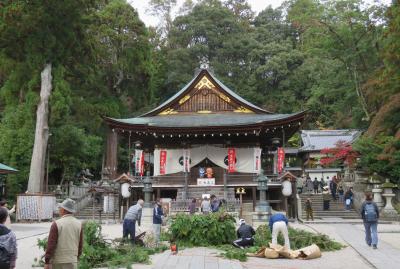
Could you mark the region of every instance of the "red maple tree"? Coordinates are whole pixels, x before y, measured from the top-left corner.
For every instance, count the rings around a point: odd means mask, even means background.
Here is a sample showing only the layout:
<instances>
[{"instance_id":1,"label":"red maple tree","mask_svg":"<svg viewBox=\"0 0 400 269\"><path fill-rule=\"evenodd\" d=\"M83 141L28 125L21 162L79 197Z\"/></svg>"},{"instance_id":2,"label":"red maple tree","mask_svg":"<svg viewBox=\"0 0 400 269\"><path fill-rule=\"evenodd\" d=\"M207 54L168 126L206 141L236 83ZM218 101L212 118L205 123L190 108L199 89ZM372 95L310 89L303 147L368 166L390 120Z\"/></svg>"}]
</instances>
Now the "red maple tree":
<instances>
[{"instance_id":1,"label":"red maple tree","mask_svg":"<svg viewBox=\"0 0 400 269\"><path fill-rule=\"evenodd\" d=\"M334 145L337 147L332 148L328 148L321 150L321 153L326 155L327 156L321 158L320 163L323 166L327 166L333 163L337 162L341 163L346 164L349 166L353 166L354 163L359 156L359 153L353 149L351 144L347 142L343 141L339 141Z\"/></svg>"}]
</instances>

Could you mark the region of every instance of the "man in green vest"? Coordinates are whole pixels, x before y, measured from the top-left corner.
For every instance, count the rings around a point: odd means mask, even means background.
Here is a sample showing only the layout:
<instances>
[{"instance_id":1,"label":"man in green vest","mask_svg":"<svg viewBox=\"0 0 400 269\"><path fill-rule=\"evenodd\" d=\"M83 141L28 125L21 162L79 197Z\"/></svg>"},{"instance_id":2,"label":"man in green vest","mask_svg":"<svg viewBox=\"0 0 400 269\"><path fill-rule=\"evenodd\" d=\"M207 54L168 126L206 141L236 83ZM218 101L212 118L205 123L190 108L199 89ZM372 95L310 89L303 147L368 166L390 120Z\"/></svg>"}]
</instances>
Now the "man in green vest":
<instances>
[{"instance_id":1,"label":"man in green vest","mask_svg":"<svg viewBox=\"0 0 400 269\"><path fill-rule=\"evenodd\" d=\"M72 213L75 213L75 201L69 198L68 198L58 205L61 218L53 222L50 229L45 257L45 265L44 269L78 269L78 260L82 252L82 243L83 231L81 222L74 217Z\"/></svg>"}]
</instances>

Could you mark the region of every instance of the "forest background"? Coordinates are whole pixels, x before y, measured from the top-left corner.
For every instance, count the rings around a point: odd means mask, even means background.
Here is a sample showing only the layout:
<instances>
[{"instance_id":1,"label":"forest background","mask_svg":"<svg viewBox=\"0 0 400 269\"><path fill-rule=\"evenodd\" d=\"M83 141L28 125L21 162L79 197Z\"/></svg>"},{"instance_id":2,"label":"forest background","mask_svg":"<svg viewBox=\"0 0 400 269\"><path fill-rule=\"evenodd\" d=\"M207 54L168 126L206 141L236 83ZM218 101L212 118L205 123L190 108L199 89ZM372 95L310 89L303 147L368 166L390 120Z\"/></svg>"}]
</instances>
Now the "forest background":
<instances>
[{"instance_id":1,"label":"forest background","mask_svg":"<svg viewBox=\"0 0 400 269\"><path fill-rule=\"evenodd\" d=\"M151 0L151 11L161 22L158 27L146 27L133 7L125 0L79 0L37 1L3 0L0 4L0 162L17 168L19 173L7 176L8 197L26 190L35 132L36 110L39 100L41 71L47 63L52 63L53 91L50 98L49 185L72 179L84 168L90 169L96 178L100 177L106 133L101 116L121 118L133 117L149 110L172 95L191 79L202 58L206 57L218 78L244 98L270 111L284 114L308 109L307 129L357 128L366 132L355 147L362 154L360 165L372 172L376 172L395 181L400 180L400 6L397 0L388 7L378 3L366 5L360 0L287 0L279 8L268 7L256 16L245 0L187 0L174 19L171 13L177 0ZM119 153L120 163L127 163L127 149L121 146Z\"/></svg>"}]
</instances>

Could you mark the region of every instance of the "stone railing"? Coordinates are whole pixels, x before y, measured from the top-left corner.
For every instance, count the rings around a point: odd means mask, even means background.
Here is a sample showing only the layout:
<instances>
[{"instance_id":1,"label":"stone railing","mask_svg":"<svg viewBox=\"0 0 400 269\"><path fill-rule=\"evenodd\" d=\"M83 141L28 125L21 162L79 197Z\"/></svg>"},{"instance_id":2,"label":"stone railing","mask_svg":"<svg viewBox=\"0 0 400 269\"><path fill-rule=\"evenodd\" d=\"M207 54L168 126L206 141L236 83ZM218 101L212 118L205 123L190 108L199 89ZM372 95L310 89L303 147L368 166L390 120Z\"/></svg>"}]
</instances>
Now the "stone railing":
<instances>
[{"instance_id":1,"label":"stone railing","mask_svg":"<svg viewBox=\"0 0 400 269\"><path fill-rule=\"evenodd\" d=\"M172 200L171 203L171 211L174 212L189 212L188 208L192 201L192 199L187 199L185 200ZM239 199L227 199L225 205L226 211L231 212L238 212L240 207L240 203ZM201 201L198 201L196 205L196 209L199 213L200 211L200 205Z\"/></svg>"}]
</instances>

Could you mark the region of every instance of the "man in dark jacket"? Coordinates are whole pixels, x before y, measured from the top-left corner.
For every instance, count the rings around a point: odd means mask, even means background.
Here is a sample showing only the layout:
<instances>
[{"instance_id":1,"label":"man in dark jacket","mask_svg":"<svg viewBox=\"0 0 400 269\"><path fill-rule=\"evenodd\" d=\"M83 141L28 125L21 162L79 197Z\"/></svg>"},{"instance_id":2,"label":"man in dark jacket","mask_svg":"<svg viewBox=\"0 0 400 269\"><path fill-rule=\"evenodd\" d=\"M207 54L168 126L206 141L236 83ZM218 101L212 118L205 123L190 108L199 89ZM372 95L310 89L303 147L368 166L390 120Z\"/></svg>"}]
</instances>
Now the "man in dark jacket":
<instances>
[{"instance_id":1,"label":"man in dark jacket","mask_svg":"<svg viewBox=\"0 0 400 269\"><path fill-rule=\"evenodd\" d=\"M240 248L244 249L242 248L249 246L253 246L254 242L253 236L255 235L255 232L253 228L249 225L245 224L245 220L243 219L241 219L239 220L240 226L237 231L237 235L239 239L235 240L233 243L234 246Z\"/></svg>"},{"instance_id":2,"label":"man in dark jacket","mask_svg":"<svg viewBox=\"0 0 400 269\"><path fill-rule=\"evenodd\" d=\"M346 192L344 196L345 204L345 206L346 210L350 210L353 202L353 189L351 186L350 189L347 191Z\"/></svg>"},{"instance_id":3,"label":"man in dark jacket","mask_svg":"<svg viewBox=\"0 0 400 269\"><path fill-rule=\"evenodd\" d=\"M17 255L17 242L15 234L11 230L6 227L5 223L7 219L8 215L8 211L6 208L0 207L0 247L2 250L0 256L0 268L15 268Z\"/></svg>"},{"instance_id":4,"label":"man in dark jacket","mask_svg":"<svg viewBox=\"0 0 400 269\"><path fill-rule=\"evenodd\" d=\"M377 229L378 222L379 216L379 211L377 206L375 202L373 202L373 197L371 193L366 193L365 196L366 198L362 205L361 210L361 217L362 217L365 229L365 237L367 245L371 246L372 244L373 248L373 249L377 249L378 238Z\"/></svg>"},{"instance_id":5,"label":"man in dark jacket","mask_svg":"<svg viewBox=\"0 0 400 269\"><path fill-rule=\"evenodd\" d=\"M158 244L160 240L161 226L162 222L163 212L160 199L157 199L153 211L153 227L155 239L156 244Z\"/></svg>"},{"instance_id":6,"label":"man in dark jacket","mask_svg":"<svg viewBox=\"0 0 400 269\"><path fill-rule=\"evenodd\" d=\"M278 234L281 232L283 234L285 242L285 246L289 251L290 249L290 243L288 235L288 230L287 226L288 224L288 220L284 214L280 213L276 213L270 217L269 222L269 226L272 233L272 244L277 244L277 240Z\"/></svg>"}]
</instances>

